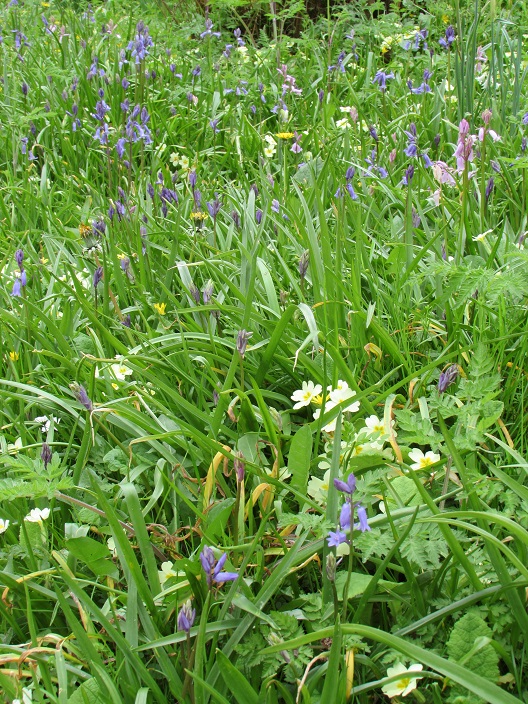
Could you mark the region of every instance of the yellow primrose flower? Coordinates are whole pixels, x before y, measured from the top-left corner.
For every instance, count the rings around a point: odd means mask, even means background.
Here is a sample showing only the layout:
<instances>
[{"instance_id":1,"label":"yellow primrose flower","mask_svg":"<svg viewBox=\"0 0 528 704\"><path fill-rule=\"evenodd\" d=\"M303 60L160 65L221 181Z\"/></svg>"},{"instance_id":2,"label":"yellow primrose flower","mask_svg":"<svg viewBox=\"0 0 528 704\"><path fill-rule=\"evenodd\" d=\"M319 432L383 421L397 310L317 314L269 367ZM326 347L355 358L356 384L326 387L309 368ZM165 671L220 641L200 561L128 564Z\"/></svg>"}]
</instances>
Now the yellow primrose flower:
<instances>
[{"instance_id":1,"label":"yellow primrose flower","mask_svg":"<svg viewBox=\"0 0 528 704\"><path fill-rule=\"evenodd\" d=\"M15 351L11 351L9 354L10 359L14 362L18 361L19 357L19 354Z\"/></svg>"},{"instance_id":2,"label":"yellow primrose flower","mask_svg":"<svg viewBox=\"0 0 528 704\"><path fill-rule=\"evenodd\" d=\"M165 315L166 311L166 303L157 303L152 307L161 315Z\"/></svg>"},{"instance_id":3,"label":"yellow primrose flower","mask_svg":"<svg viewBox=\"0 0 528 704\"><path fill-rule=\"evenodd\" d=\"M382 691L390 698L398 696L404 697L417 687L417 682L422 677L411 677L407 676L401 678L382 687ZM414 664L406 668L402 663L398 662L394 666L387 669L387 677L393 677L405 674L408 672L421 672L424 666L420 664Z\"/></svg>"},{"instance_id":4,"label":"yellow primrose flower","mask_svg":"<svg viewBox=\"0 0 528 704\"><path fill-rule=\"evenodd\" d=\"M416 448L409 452L409 457L414 463L410 465L411 469L417 470L424 469L434 464L440 460L440 455L433 452L429 451L424 454L419 448Z\"/></svg>"}]
</instances>

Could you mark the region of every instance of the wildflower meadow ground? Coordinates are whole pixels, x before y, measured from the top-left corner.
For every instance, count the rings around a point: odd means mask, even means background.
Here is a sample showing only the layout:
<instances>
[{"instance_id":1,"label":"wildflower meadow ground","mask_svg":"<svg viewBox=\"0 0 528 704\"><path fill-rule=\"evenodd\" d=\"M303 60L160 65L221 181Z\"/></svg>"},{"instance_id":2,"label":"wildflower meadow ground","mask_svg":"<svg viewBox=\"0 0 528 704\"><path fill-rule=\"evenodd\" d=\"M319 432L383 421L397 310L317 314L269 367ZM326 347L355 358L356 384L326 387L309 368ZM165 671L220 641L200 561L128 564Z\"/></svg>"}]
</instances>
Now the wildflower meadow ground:
<instances>
[{"instance_id":1,"label":"wildflower meadow ground","mask_svg":"<svg viewBox=\"0 0 528 704\"><path fill-rule=\"evenodd\" d=\"M4 702L71 704L311 704L417 701L426 704L528 703L528 222L528 16L523 2L329 3L324 15L310 18L305 3L183 2L46 2L11 0L0 11L0 589L0 693Z\"/></svg>"}]
</instances>

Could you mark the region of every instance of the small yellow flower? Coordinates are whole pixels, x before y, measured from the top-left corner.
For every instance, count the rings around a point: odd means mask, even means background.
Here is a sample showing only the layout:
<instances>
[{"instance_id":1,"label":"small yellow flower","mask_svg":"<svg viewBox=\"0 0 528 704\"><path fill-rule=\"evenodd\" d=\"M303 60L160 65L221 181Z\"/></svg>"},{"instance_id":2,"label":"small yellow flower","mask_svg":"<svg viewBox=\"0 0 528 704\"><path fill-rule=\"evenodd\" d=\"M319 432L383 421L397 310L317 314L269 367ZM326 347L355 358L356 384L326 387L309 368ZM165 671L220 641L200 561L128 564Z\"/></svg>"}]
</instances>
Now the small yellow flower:
<instances>
[{"instance_id":1,"label":"small yellow flower","mask_svg":"<svg viewBox=\"0 0 528 704\"><path fill-rule=\"evenodd\" d=\"M294 133L288 132L280 132L276 134L276 136L277 138L287 140L285 139L290 139L294 137Z\"/></svg>"},{"instance_id":2,"label":"small yellow flower","mask_svg":"<svg viewBox=\"0 0 528 704\"><path fill-rule=\"evenodd\" d=\"M446 24L450 23L449 22L449 18L447 14L444 14L442 17L442 21Z\"/></svg>"},{"instance_id":3,"label":"small yellow flower","mask_svg":"<svg viewBox=\"0 0 528 704\"><path fill-rule=\"evenodd\" d=\"M154 309L161 315L165 315L166 311L166 303L157 303L155 304L154 305Z\"/></svg>"},{"instance_id":4,"label":"small yellow flower","mask_svg":"<svg viewBox=\"0 0 528 704\"><path fill-rule=\"evenodd\" d=\"M15 351L11 351L9 354L10 359L14 362L18 361L19 357L19 354Z\"/></svg>"},{"instance_id":5,"label":"small yellow flower","mask_svg":"<svg viewBox=\"0 0 528 704\"><path fill-rule=\"evenodd\" d=\"M197 212L191 212L190 217L193 220L197 220L201 221L205 220L208 216L207 213L199 211L195 211Z\"/></svg>"},{"instance_id":6,"label":"small yellow flower","mask_svg":"<svg viewBox=\"0 0 528 704\"><path fill-rule=\"evenodd\" d=\"M79 227L79 232L82 239L86 238L92 231L92 227L86 224L80 222Z\"/></svg>"},{"instance_id":7,"label":"small yellow flower","mask_svg":"<svg viewBox=\"0 0 528 704\"><path fill-rule=\"evenodd\" d=\"M117 256L118 259L121 260L127 259L127 255L123 253L119 253Z\"/></svg>"},{"instance_id":8,"label":"small yellow flower","mask_svg":"<svg viewBox=\"0 0 528 704\"><path fill-rule=\"evenodd\" d=\"M43 2L41 3L42 7L46 7L44 8L50 7L50 3L48 2Z\"/></svg>"}]
</instances>

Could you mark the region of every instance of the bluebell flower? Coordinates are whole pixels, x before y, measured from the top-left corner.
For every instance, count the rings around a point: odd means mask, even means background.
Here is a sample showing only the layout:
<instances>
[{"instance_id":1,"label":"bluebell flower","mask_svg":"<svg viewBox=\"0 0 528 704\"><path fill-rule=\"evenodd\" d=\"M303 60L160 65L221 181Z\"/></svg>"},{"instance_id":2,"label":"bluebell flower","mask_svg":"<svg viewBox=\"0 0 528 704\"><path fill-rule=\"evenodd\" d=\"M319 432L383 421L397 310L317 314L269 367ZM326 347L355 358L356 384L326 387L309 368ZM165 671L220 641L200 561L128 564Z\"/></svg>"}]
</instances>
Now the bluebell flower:
<instances>
[{"instance_id":1,"label":"bluebell flower","mask_svg":"<svg viewBox=\"0 0 528 704\"><path fill-rule=\"evenodd\" d=\"M28 137L27 139L27 137L23 137L20 139L21 145L21 152L24 156L27 152Z\"/></svg>"},{"instance_id":2,"label":"bluebell flower","mask_svg":"<svg viewBox=\"0 0 528 704\"><path fill-rule=\"evenodd\" d=\"M125 144L126 146L126 139L122 137L123 138L119 138L116 144L115 148L119 158L122 159L126 151Z\"/></svg>"},{"instance_id":3,"label":"bluebell flower","mask_svg":"<svg viewBox=\"0 0 528 704\"><path fill-rule=\"evenodd\" d=\"M356 486L356 479L354 474L350 473L346 481L346 482L339 479L334 479L334 485L338 491L342 492L346 494L351 495L355 492Z\"/></svg>"},{"instance_id":4,"label":"bluebell flower","mask_svg":"<svg viewBox=\"0 0 528 704\"><path fill-rule=\"evenodd\" d=\"M228 572L221 572L227 559L227 555L225 551L217 561L212 550L209 546L205 546L200 554L200 561L205 574L208 587L211 588L214 581L218 584L238 579L239 574Z\"/></svg>"},{"instance_id":5,"label":"bluebell flower","mask_svg":"<svg viewBox=\"0 0 528 704\"><path fill-rule=\"evenodd\" d=\"M17 249L15 253L15 260L20 270L22 271L23 267L24 253L22 249Z\"/></svg>"},{"instance_id":6,"label":"bluebell flower","mask_svg":"<svg viewBox=\"0 0 528 704\"><path fill-rule=\"evenodd\" d=\"M347 542L347 535L339 530L335 532L330 531L328 534L327 541L328 547L337 547L343 543Z\"/></svg>"},{"instance_id":7,"label":"bluebell flower","mask_svg":"<svg viewBox=\"0 0 528 704\"><path fill-rule=\"evenodd\" d=\"M187 600L182 606L178 614L177 621L177 626L178 630L189 634L191 628L194 623L196 612L192 607L190 600Z\"/></svg>"},{"instance_id":8,"label":"bluebell flower","mask_svg":"<svg viewBox=\"0 0 528 704\"><path fill-rule=\"evenodd\" d=\"M212 21L208 18L206 18L205 23L205 31L200 34L200 38L203 39L208 36L213 36L218 38L221 37L221 33L216 31L212 31L213 26L214 26Z\"/></svg>"},{"instance_id":9,"label":"bluebell flower","mask_svg":"<svg viewBox=\"0 0 528 704\"><path fill-rule=\"evenodd\" d=\"M439 41L440 46L448 50L455 39L455 31L453 26L449 25L446 30L445 37L442 37Z\"/></svg>"},{"instance_id":10,"label":"bluebell flower","mask_svg":"<svg viewBox=\"0 0 528 704\"><path fill-rule=\"evenodd\" d=\"M414 167L412 164L408 166L402 179L402 184L408 186L412 180L412 179L414 175Z\"/></svg>"},{"instance_id":11,"label":"bluebell flower","mask_svg":"<svg viewBox=\"0 0 528 704\"><path fill-rule=\"evenodd\" d=\"M209 125L213 131L213 133L217 134L219 131L219 129L217 127L219 123L219 119L214 119L209 122Z\"/></svg>"},{"instance_id":12,"label":"bluebell flower","mask_svg":"<svg viewBox=\"0 0 528 704\"><path fill-rule=\"evenodd\" d=\"M19 279L18 278L14 280L13 288L11 294L12 297L21 297L22 295L21 287L21 283Z\"/></svg>"},{"instance_id":13,"label":"bluebell flower","mask_svg":"<svg viewBox=\"0 0 528 704\"><path fill-rule=\"evenodd\" d=\"M358 529L362 532L370 531L371 529L369 525L366 511L364 507L360 504L356 504L356 511L359 521L356 525L355 523L353 528Z\"/></svg>"},{"instance_id":14,"label":"bluebell flower","mask_svg":"<svg viewBox=\"0 0 528 704\"><path fill-rule=\"evenodd\" d=\"M393 72L387 73L381 70L378 70L372 82L377 83L381 91L384 92L387 87L387 80L395 78Z\"/></svg>"},{"instance_id":15,"label":"bluebell flower","mask_svg":"<svg viewBox=\"0 0 528 704\"><path fill-rule=\"evenodd\" d=\"M238 46L245 46L245 42L244 41L241 37L241 30L237 27L233 32L234 36L237 41Z\"/></svg>"}]
</instances>

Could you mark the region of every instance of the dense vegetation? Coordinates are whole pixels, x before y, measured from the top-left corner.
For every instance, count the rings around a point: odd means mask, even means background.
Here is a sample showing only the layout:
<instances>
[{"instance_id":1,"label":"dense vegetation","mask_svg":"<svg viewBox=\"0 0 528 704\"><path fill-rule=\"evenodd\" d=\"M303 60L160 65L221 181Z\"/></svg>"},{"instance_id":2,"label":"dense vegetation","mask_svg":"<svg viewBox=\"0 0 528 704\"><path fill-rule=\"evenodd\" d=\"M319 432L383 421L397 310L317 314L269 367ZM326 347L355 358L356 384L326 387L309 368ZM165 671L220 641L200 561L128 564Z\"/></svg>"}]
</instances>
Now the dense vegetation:
<instances>
[{"instance_id":1,"label":"dense vegetation","mask_svg":"<svg viewBox=\"0 0 528 704\"><path fill-rule=\"evenodd\" d=\"M0 688L4 701L66 704L374 702L413 700L430 704L527 703L528 581L527 148L528 126L526 17L523 5L408 4L328 5L328 14L310 21L310 6L219 2L211 7L109 3L72 9L62 3L13 0L1 11L0 160L0 341L0 623Z\"/></svg>"}]
</instances>

